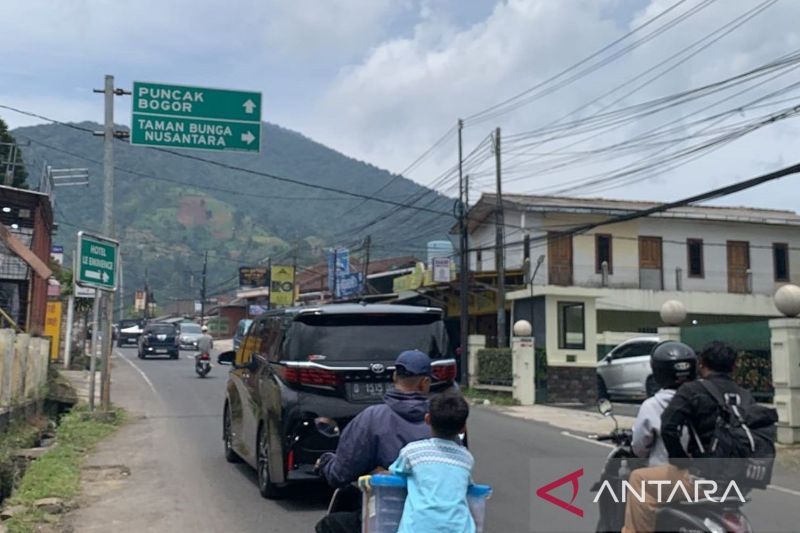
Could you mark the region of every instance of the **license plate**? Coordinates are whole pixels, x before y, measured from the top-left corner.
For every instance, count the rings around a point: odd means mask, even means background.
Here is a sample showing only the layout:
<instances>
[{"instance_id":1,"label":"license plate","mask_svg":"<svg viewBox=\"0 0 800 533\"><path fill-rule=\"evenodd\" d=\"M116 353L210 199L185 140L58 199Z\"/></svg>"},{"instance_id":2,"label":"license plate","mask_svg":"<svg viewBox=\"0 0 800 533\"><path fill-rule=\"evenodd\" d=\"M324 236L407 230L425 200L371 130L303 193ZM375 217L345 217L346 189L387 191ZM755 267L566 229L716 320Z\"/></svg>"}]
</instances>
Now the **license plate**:
<instances>
[{"instance_id":1,"label":"license plate","mask_svg":"<svg viewBox=\"0 0 800 533\"><path fill-rule=\"evenodd\" d=\"M348 386L349 396L351 400L365 400L382 399L386 391L387 383L350 383Z\"/></svg>"}]
</instances>

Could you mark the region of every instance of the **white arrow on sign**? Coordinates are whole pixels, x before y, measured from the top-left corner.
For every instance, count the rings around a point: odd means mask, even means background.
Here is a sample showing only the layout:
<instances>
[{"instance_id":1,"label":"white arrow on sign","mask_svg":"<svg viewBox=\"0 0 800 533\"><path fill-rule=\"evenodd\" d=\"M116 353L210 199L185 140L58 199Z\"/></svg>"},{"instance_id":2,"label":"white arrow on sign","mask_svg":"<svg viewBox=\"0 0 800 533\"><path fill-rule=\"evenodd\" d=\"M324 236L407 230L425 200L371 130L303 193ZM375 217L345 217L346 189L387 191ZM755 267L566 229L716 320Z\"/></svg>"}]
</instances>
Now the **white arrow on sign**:
<instances>
[{"instance_id":1,"label":"white arrow on sign","mask_svg":"<svg viewBox=\"0 0 800 533\"><path fill-rule=\"evenodd\" d=\"M248 99L243 105L247 114L251 114L253 113L256 106L256 104L250 99Z\"/></svg>"},{"instance_id":2,"label":"white arrow on sign","mask_svg":"<svg viewBox=\"0 0 800 533\"><path fill-rule=\"evenodd\" d=\"M102 275L102 280L104 283L108 283L110 278L110 277L107 272L103 272Z\"/></svg>"},{"instance_id":3,"label":"white arrow on sign","mask_svg":"<svg viewBox=\"0 0 800 533\"><path fill-rule=\"evenodd\" d=\"M241 140L249 145L257 138L249 131L245 132L245 133L241 134Z\"/></svg>"}]
</instances>

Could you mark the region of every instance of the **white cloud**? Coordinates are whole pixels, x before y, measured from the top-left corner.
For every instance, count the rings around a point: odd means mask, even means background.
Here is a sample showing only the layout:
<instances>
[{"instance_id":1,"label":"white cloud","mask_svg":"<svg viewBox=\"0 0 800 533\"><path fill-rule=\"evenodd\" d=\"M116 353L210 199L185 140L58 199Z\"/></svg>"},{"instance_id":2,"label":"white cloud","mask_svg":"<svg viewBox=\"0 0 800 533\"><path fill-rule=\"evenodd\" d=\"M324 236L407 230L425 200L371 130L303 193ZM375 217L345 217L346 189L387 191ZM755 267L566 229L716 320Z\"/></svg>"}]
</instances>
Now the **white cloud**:
<instances>
[{"instance_id":1,"label":"white cloud","mask_svg":"<svg viewBox=\"0 0 800 533\"><path fill-rule=\"evenodd\" d=\"M344 68L321 102L319 112L322 118L307 129L309 134L351 155L399 171L459 118L483 109L545 79L675 3L671 0L652 0L640 13L617 16L624 4L613 0L511 0L499 3L487 19L466 29L455 29L437 15L435 4L428 4L412 36L389 39L374 49L363 62ZM713 4L670 31L617 62L578 82L512 114L466 129L469 148L499 124L505 135L538 127L561 116L636 75L759 4L756 0ZM626 104L680 91L743 71L800 47L800 2L779 2L701 53L636 93ZM607 196L673 199L764 171L793 158L793 125L781 124L755 134L711 155L644 184L603 192ZM544 177L535 176L509 184L508 190L522 192L587 175L587 168ZM439 160L411 177L425 183L455 161L454 141L439 153ZM754 190L747 197L755 204L792 207L794 200ZM640 123L578 147L587 150L611 139L626 139L650 123ZM796 72L779 81L783 84L799 80ZM679 13L699 2L689 2ZM610 96L598 105L615 99ZM675 117L660 117L661 122Z\"/></svg>"}]
</instances>

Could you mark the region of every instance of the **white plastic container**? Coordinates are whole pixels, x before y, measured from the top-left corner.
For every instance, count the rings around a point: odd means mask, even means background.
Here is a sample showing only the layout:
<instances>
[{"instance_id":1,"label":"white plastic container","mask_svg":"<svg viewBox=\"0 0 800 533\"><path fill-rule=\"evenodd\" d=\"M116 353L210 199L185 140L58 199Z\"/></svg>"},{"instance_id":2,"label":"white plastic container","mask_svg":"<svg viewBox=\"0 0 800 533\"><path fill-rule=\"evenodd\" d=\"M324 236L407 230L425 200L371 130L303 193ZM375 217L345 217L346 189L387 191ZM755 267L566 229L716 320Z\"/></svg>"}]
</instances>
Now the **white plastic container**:
<instances>
[{"instance_id":1,"label":"white plastic container","mask_svg":"<svg viewBox=\"0 0 800 533\"><path fill-rule=\"evenodd\" d=\"M362 533L396 533L401 519L407 492L405 477L388 475L363 476L359 481L363 499L362 520ZM475 522L477 533L483 533L485 516L486 502L493 492L489 485L470 485L467 495L469 508Z\"/></svg>"},{"instance_id":2,"label":"white plastic container","mask_svg":"<svg viewBox=\"0 0 800 533\"><path fill-rule=\"evenodd\" d=\"M397 533L404 506L407 491L406 486L406 481L403 477L391 475L364 476L369 479L369 490L365 490L363 478L358 481L362 491L363 497L362 520L362 533Z\"/></svg>"},{"instance_id":3,"label":"white plastic container","mask_svg":"<svg viewBox=\"0 0 800 533\"><path fill-rule=\"evenodd\" d=\"M493 492L489 485L470 485L467 495L468 504L476 526L476 533L482 533L483 531L485 516L486 502Z\"/></svg>"}]
</instances>

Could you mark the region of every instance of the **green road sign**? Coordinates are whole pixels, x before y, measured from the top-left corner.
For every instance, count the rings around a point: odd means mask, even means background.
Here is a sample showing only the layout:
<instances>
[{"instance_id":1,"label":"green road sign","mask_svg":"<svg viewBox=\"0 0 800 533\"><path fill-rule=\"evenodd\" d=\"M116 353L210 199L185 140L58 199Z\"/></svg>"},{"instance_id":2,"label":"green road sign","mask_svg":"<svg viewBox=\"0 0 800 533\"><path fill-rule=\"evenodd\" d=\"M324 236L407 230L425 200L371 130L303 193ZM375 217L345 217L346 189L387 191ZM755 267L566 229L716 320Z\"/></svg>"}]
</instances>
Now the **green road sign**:
<instances>
[{"instance_id":1,"label":"green road sign","mask_svg":"<svg viewBox=\"0 0 800 533\"><path fill-rule=\"evenodd\" d=\"M134 82L131 133L131 144L225 151L243 151L260 152L261 122L261 93L139 82Z\"/></svg>"},{"instance_id":2,"label":"green road sign","mask_svg":"<svg viewBox=\"0 0 800 533\"><path fill-rule=\"evenodd\" d=\"M116 291L116 283L117 255L118 243L112 240L82 232L78 232L78 264L76 281L79 285L109 291Z\"/></svg>"}]
</instances>

